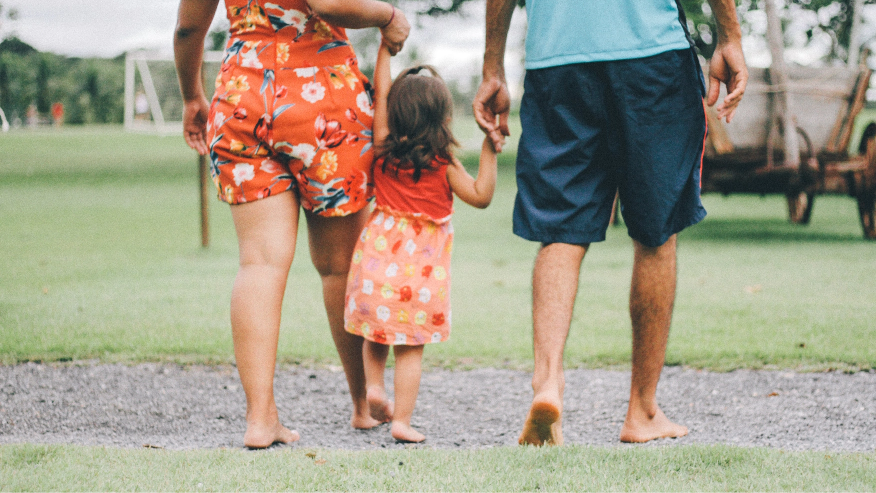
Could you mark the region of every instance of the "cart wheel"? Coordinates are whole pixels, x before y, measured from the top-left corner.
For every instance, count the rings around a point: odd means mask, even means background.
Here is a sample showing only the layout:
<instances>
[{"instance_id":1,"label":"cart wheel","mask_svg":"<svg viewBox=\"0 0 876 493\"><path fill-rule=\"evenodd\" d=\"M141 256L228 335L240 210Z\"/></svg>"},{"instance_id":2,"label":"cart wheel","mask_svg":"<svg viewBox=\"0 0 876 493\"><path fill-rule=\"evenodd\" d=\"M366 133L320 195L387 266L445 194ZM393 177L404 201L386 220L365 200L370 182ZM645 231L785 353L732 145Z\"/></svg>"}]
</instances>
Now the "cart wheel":
<instances>
[{"instance_id":1,"label":"cart wheel","mask_svg":"<svg viewBox=\"0 0 876 493\"><path fill-rule=\"evenodd\" d=\"M814 192L804 191L786 193L788 207L788 211L789 221L795 224L800 224L804 225L809 224L814 204L814 200L815 196Z\"/></svg>"},{"instance_id":2,"label":"cart wheel","mask_svg":"<svg viewBox=\"0 0 876 493\"><path fill-rule=\"evenodd\" d=\"M861 223L865 239L876 240L876 192L871 191L868 193L862 193L857 197Z\"/></svg>"}]
</instances>

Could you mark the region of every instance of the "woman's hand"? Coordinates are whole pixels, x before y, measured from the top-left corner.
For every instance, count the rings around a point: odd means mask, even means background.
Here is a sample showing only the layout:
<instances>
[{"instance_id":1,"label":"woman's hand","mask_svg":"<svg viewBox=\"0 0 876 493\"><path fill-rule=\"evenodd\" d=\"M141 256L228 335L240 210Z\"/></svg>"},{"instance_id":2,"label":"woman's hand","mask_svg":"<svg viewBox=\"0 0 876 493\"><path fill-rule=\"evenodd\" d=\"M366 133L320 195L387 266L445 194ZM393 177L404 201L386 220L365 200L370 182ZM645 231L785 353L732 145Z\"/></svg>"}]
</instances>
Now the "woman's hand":
<instances>
[{"instance_id":1,"label":"woman's hand","mask_svg":"<svg viewBox=\"0 0 876 493\"><path fill-rule=\"evenodd\" d=\"M204 97L197 99L184 102L183 119L183 130L184 138L187 144L201 155L206 155L209 151L206 140L206 127L209 111L209 105Z\"/></svg>"},{"instance_id":2,"label":"woman's hand","mask_svg":"<svg viewBox=\"0 0 876 493\"><path fill-rule=\"evenodd\" d=\"M393 7L393 11L391 19L388 24L381 28L381 33L383 42L387 47L393 56L402 50L404 44L410 33L410 25L404 14L400 9Z\"/></svg>"}]
</instances>

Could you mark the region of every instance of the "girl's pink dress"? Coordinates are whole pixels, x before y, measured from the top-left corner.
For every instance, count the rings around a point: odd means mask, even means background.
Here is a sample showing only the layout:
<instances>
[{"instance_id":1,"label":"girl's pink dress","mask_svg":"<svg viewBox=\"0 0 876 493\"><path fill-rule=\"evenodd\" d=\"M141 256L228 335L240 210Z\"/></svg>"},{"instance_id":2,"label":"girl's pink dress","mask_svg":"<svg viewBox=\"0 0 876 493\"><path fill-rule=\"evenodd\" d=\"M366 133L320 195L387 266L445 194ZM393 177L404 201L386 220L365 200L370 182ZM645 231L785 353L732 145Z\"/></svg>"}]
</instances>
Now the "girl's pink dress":
<instances>
[{"instance_id":1,"label":"girl's pink dress","mask_svg":"<svg viewBox=\"0 0 876 493\"><path fill-rule=\"evenodd\" d=\"M413 170L407 169L382 171L382 162L378 161L373 169L376 206L355 247L346 289L345 327L347 331L378 343L390 345L419 345L447 340L450 332L450 257L453 240L451 220L453 198L447 178L447 161L435 159L432 171L424 171L418 182L413 181Z\"/></svg>"}]
</instances>

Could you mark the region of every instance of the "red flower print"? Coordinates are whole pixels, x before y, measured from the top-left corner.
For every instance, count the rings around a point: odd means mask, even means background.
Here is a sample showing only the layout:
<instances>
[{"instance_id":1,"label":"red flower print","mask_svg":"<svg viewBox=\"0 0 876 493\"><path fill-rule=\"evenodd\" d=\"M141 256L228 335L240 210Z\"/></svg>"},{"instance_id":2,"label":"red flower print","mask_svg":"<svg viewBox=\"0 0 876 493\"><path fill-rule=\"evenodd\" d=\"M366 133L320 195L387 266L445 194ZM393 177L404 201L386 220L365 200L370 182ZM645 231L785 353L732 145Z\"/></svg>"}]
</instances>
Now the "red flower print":
<instances>
[{"instance_id":1,"label":"red flower print","mask_svg":"<svg viewBox=\"0 0 876 493\"><path fill-rule=\"evenodd\" d=\"M287 87L285 86L279 86L277 89L275 96L278 99L285 97L288 91Z\"/></svg>"},{"instance_id":2,"label":"red flower print","mask_svg":"<svg viewBox=\"0 0 876 493\"><path fill-rule=\"evenodd\" d=\"M324 114L320 113L315 121L315 134L319 148L333 148L339 146L345 139L347 132L341 128L341 124L336 120L327 120Z\"/></svg>"},{"instance_id":3,"label":"red flower print","mask_svg":"<svg viewBox=\"0 0 876 493\"><path fill-rule=\"evenodd\" d=\"M247 110L246 112L245 108L240 107L236 107L233 113L233 116L237 119L241 120L246 119L247 115Z\"/></svg>"},{"instance_id":4,"label":"red flower print","mask_svg":"<svg viewBox=\"0 0 876 493\"><path fill-rule=\"evenodd\" d=\"M400 240L398 240L393 246L391 250L392 254L396 254L400 247L401 247L402 241Z\"/></svg>"},{"instance_id":5,"label":"red flower print","mask_svg":"<svg viewBox=\"0 0 876 493\"><path fill-rule=\"evenodd\" d=\"M345 115L348 120L352 122L356 122L358 118L356 111L351 108L348 108L345 113Z\"/></svg>"},{"instance_id":6,"label":"red flower print","mask_svg":"<svg viewBox=\"0 0 876 493\"><path fill-rule=\"evenodd\" d=\"M422 270L422 276L425 277L429 277L431 273L433 268L431 265L426 265L428 266L424 266Z\"/></svg>"},{"instance_id":7,"label":"red flower print","mask_svg":"<svg viewBox=\"0 0 876 493\"><path fill-rule=\"evenodd\" d=\"M344 142L348 145L352 145L356 143L359 140L357 135L350 133L352 134L348 134Z\"/></svg>"},{"instance_id":8,"label":"red flower print","mask_svg":"<svg viewBox=\"0 0 876 493\"><path fill-rule=\"evenodd\" d=\"M419 235L421 232L423 227L421 223L419 221L415 221L412 223L412 227L414 230L416 235Z\"/></svg>"},{"instance_id":9,"label":"red flower print","mask_svg":"<svg viewBox=\"0 0 876 493\"><path fill-rule=\"evenodd\" d=\"M410 286L404 286L399 290L400 296L400 301L405 302L410 301L412 298L412 290Z\"/></svg>"},{"instance_id":10,"label":"red flower print","mask_svg":"<svg viewBox=\"0 0 876 493\"><path fill-rule=\"evenodd\" d=\"M386 337L385 331L381 329L376 329L371 334L375 342L382 344L384 344L387 342Z\"/></svg>"},{"instance_id":11,"label":"red flower print","mask_svg":"<svg viewBox=\"0 0 876 493\"><path fill-rule=\"evenodd\" d=\"M271 145L273 145L273 140L272 117L268 114L264 114L259 118L253 131L253 136L261 142L266 142Z\"/></svg>"},{"instance_id":12,"label":"red flower print","mask_svg":"<svg viewBox=\"0 0 876 493\"><path fill-rule=\"evenodd\" d=\"M432 320L432 324L438 326L439 326L445 323L445 317L443 313L437 313L433 315Z\"/></svg>"},{"instance_id":13,"label":"red flower print","mask_svg":"<svg viewBox=\"0 0 876 493\"><path fill-rule=\"evenodd\" d=\"M349 197L351 201L356 201L364 195L367 189L365 181L366 180L366 176L364 172L355 173L347 177L343 185L344 193Z\"/></svg>"}]
</instances>

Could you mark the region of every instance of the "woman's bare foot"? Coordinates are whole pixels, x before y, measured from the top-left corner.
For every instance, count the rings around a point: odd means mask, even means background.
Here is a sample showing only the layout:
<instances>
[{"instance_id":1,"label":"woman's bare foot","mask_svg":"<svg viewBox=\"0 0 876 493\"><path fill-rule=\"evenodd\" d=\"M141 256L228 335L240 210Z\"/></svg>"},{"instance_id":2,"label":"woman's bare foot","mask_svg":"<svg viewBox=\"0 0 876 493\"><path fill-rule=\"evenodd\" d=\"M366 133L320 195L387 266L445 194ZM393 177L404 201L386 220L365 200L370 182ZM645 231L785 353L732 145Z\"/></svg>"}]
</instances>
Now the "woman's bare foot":
<instances>
[{"instance_id":1,"label":"woman's bare foot","mask_svg":"<svg viewBox=\"0 0 876 493\"><path fill-rule=\"evenodd\" d=\"M528 415L522 432L518 440L519 445L534 445L538 446L547 445L562 445L563 443L560 406L550 400L537 398L533 402Z\"/></svg>"},{"instance_id":2,"label":"woman's bare foot","mask_svg":"<svg viewBox=\"0 0 876 493\"><path fill-rule=\"evenodd\" d=\"M392 401L388 400L386 396L385 390L376 386L367 388L366 399L368 403L370 412L370 416L379 422L383 423L391 421L393 416L393 405Z\"/></svg>"},{"instance_id":3,"label":"woman's bare foot","mask_svg":"<svg viewBox=\"0 0 876 493\"><path fill-rule=\"evenodd\" d=\"M662 438L677 438L688 434L688 428L670 421L658 407L652 417L643 412L635 412L631 409L628 413L620 434L620 441L630 443L643 443L652 440Z\"/></svg>"},{"instance_id":4,"label":"woman's bare foot","mask_svg":"<svg viewBox=\"0 0 876 493\"><path fill-rule=\"evenodd\" d=\"M271 446L277 443L288 444L299 440L300 436L297 431L290 430L278 422L276 422L272 425L248 424L244 437L244 446L251 449L263 449Z\"/></svg>"},{"instance_id":5,"label":"woman's bare foot","mask_svg":"<svg viewBox=\"0 0 876 493\"><path fill-rule=\"evenodd\" d=\"M409 425L398 421L393 421L391 429L391 436L400 442L411 443L418 443L423 442L426 438L425 436L414 429Z\"/></svg>"},{"instance_id":6,"label":"woman's bare foot","mask_svg":"<svg viewBox=\"0 0 876 493\"><path fill-rule=\"evenodd\" d=\"M374 428L383 423L371 417L370 413L367 407L365 407L361 412L355 411L354 412L351 419L351 425L354 429L365 430Z\"/></svg>"}]
</instances>

